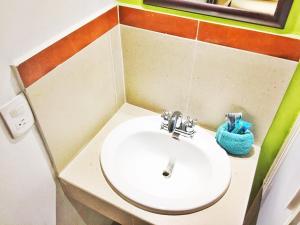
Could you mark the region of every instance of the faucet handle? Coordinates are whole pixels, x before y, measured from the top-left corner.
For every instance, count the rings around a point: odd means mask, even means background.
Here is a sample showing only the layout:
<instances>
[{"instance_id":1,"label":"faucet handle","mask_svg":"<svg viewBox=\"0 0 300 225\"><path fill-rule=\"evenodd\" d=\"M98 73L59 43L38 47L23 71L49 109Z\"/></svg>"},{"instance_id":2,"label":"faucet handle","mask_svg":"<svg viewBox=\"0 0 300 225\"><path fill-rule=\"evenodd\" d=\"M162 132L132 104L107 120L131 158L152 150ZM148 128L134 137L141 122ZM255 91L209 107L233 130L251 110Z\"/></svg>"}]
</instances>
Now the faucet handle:
<instances>
[{"instance_id":1,"label":"faucet handle","mask_svg":"<svg viewBox=\"0 0 300 225\"><path fill-rule=\"evenodd\" d=\"M168 121L172 114L172 112L168 111L164 111L161 115L161 116L163 119Z\"/></svg>"},{"instance_id":2,"label":"faucet handle","mask_svg":"<svg viewBox=\"0 0 300 225\"><path fill-rule=\"evenodd\" d=\"M186 121L184 123L186 131L189 132L193 131L193 129L195 125L197 122L197 120L196 119L192 119L188 116L187 115Z\"/></svg>"}]
</instances>

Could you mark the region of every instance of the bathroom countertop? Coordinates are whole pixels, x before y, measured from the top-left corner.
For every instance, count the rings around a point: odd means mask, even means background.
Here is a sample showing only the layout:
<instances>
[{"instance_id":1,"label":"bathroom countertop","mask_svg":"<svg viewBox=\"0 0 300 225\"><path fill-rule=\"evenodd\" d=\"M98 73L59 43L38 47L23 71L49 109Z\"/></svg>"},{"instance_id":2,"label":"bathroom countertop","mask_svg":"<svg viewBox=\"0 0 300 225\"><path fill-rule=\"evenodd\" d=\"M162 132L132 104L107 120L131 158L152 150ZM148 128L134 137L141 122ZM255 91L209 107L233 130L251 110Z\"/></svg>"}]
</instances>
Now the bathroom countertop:
<instances>
[{"instance_id":1,"label":"bathroom countertop","mask_svg":"<svg viewBox=\"0 0 300 225\"><path fill-rule=\"evenodd\" d=\"M219 225L223 224L230 225L242 225L246 210L260 150L260 146L254 146L248 157L241 158L237 157L229 156L232 168L232 176L229 188L223 197L215 204L203 210L194 213L183 215L164 215L150 212L139 208L131 204L118 195L107 182L102 172L99 159L102 144L109 132L120 123L129 119L140 116L153 115L157 114L147 110L128 104L124 104L118 112L113 117L67 166L59 175L61 181L67 194L71 197L106 216L109 217L122 224L143 224L172 225ZM211 132L213 136L216 133Z\"/></svg>"}]
</instances>

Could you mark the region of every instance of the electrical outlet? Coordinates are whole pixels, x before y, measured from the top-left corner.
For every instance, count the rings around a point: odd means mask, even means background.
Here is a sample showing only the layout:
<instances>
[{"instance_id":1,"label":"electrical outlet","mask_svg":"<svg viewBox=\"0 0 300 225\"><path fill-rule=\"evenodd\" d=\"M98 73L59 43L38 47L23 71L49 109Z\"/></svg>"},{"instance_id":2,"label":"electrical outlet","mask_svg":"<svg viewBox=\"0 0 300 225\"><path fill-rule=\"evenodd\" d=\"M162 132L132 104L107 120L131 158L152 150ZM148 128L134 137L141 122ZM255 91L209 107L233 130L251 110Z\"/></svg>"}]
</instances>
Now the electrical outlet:
<instances>
[{"instance_id":1,"label":"electrical outlet","mask_svg":"<svg viewBox=\"0 0 300 225\"><path fill-rule=\"evenodd\" d=\"M34 118L29 105L23 93L22 93L0 108L0 111L1 115L5 122L13 138L16 138L21 136L25 133L33 126L34 122Z\"/></svg>"}]
</instances>

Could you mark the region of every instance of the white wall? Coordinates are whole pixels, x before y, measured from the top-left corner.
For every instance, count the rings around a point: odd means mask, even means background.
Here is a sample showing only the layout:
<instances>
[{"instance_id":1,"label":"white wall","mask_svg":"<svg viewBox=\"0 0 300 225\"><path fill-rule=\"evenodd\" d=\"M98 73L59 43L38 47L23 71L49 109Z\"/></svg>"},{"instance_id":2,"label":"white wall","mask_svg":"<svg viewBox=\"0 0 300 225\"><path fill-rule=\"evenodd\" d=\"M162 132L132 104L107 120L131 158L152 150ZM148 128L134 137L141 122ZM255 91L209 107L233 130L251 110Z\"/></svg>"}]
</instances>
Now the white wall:
<instances>
[{"instance_id":1,"label":"white wall","mask_svg":"<svg viewBox=\"0 0 300 225\"><path fill-rule=\"evenodd\" d=\"M277 156L267 176L263 186L263 192L257 221L257 225L263 225L267 224L278 225L287 224L296 225L300 225L299 201L300 195L300 163L299 165L300 157L300 118L299 116L294 124L290 133Z\"/></svg>"},{"instance_id":2,"label":"white wall","mask_svg":"<svg viewBox=\"0 0 300 225\"><path fill-rule=\"evenodd\" d=\"M55 185L46 157L43 152L43 146L36 130L32 129L27 135L20 140L16 141L12 141L5 129L4 125L1 120L0 125L0 200L0 224L7 225L27 224L25 225L44 224L51 225L55 224Z\"/></svg>"},{"instance_id":3,"label":"white wall","mask_svg":"<svg viewBox=\"0 0 300 225\"><path fill-rule=\"evenodd\" d=\"M96 13L100 10L114 3L114 0L89 0L88 2L83 0L43 0L45 1L33 0L22 1L20 0L1 0L0 15L0 50L1 48L0 57L0 105L14 96L15 91L11 84L11 74L8 65L12 63L17 59L25 55L26 55L34 49L62 33L64 33L78 23Z\"/></svg>"},{"instance_id":4,"label":"white wall","mask_svg":"<svg viewBox=\"0 0 300 225\"><path fill-rule=\"evenodd\" d=\"M63 33L69 32L77 24L96 13L100 10L114 3L114 0L89 0L88 2L84 0L43 0L45 1L33 0L24 1L18 0L1 0L0 16L0 107L15 96L19 91L18 87L10 69L9 65L13 64L17 59L29 54L40 46ZM11 225L24 224L28 225L33 224L55 224L55 191L55 183L51 173L51 169L45 150L38 133L35 128L30 131L22 138L16 141L11 140L1 119L0 121L0 224ZM76 222L72 224L81 224L76 217ZM64 225L63 221L57 223ZM70 220L71 215L67 218Z\"/></svg>"}]
</instances>

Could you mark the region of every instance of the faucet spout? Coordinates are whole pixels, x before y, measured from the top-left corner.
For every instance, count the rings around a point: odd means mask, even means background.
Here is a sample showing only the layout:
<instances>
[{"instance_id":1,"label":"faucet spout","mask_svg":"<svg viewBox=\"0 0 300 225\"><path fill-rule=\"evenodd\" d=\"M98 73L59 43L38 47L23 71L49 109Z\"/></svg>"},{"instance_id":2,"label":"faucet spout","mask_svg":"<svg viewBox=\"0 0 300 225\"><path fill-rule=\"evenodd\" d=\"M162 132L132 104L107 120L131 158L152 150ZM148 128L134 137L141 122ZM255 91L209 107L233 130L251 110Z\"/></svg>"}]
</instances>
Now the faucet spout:
<instances>
[{"instance_id":1,"label":"faucet spout","mask_svg":"<svg viewBox=\"0 0 300 225\"><path fill-rule=\"evenodd\" d=\"M163 112L161 116L163 120L160 127L164 130L167 131L172 134L172 138L177 139L179 139L179 135L192 138L196 132L194 128L195 126L196 120L190 119L189 115L185 118L184 118L181 112L177 111L173 112L168 111L164 112Z\"/></svg>"},{"instance_id":2,"label":"faucet spout","mask_svg":"<svg viewBox=\"0 0 300 225\"><path fill-rule=\"evenodd\" d=\"M169 133L173 133L175 131L177 123L178 123L178 120L182 120L182 113L178 111L175 111L170 117L168 123L168 129ZM181 121L180 122L181 124Z\"/></svg>"}]
</instances>

